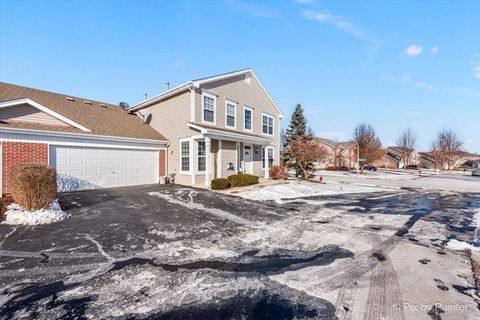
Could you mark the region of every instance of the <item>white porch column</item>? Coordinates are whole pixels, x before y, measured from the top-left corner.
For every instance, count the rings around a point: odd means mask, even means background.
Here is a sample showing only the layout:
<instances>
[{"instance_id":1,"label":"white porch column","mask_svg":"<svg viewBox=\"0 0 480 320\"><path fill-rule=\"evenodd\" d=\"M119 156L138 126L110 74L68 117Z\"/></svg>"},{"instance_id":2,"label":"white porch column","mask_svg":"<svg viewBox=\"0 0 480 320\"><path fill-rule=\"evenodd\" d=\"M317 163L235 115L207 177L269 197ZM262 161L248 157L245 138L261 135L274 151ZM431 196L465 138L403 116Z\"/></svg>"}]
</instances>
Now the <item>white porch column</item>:
<instances>
[{"instance_id":1,"label":"white porch column","mask_svg":"<svg viewBox=\"0 0 480 320\"><path fill-rule=\"evenodd\" d=\"M269 156L268 158L269 152L269 147L266 146L262 146L262 147L264 150L264 158L265 156L264 162L264 166L265 168L264 173L264 177L265 179L269 179Z\"/></svg>"},{"instance_id":2,"label":"white porch column","mask_svg":"<svg viewBox=\"0 0 480 320\"><path fill-rule=\"evenodd\" d=\"M205 148L206 158L205 182L205 186L209 187L211 183L211 140L209 137L205 137Z\"/></svg>"},{"instance_id":3,"label":"white porch column","mask_svg":"<svg viewBox=\"0 0 480 320\"><path fill-rule=\"evenodd\" d=\"M196 184L196 177L198 158L198 141L191 139L190 146L190 159L191 179L191 184L194 185Z\"/></svg>"},{"instance_id":4,"label":"white porch column","mask_svg":"<svg viewBox=\"0 0 480 320\"><path fill-rule=\"evenodd\" d=\"M218 140L218 144L217 159L217 172L218 178L222 178L222 153L223 145L222 140Z\"/></svg>"}]
</instances>

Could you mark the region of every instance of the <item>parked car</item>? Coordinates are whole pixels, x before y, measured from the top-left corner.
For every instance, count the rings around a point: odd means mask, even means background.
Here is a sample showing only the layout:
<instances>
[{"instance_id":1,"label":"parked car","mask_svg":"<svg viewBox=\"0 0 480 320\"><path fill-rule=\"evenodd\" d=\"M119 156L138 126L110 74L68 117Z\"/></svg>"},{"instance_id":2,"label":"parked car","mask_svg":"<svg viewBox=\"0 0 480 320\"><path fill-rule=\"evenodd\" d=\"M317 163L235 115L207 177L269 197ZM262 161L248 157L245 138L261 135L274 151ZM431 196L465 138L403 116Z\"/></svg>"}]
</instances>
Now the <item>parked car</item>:
<instances>
[{"instance_id":1,"label":"parked car","mask_svg":"<svg viewBox=\"0 0 480 320\"><path fill-rule=\"evenodd\" d=\"M472 171L472 176L479 176L480 178L480 169L477 169Z\"/></svg>"},{"instance_id":2,"label":"parked car","mask_svg":"<svg viewBox=\"0 0 480 320\"><path fill-rule=\"evenodd\" d=\"M371 165L367 165L363 167L363 170L372 171L377 171L377 168L375 166Z\"/></svg>"},{"instance_id":3,"label":"parked car","mask_svg":"<svg viewBox=\"0 0 480 320\"><path fill-rule=\"evenodd\" d=\"M405 168L405 169L410 170L417 170L419 169L417 165L407 165Z\"/></svg>"}]
</instances>

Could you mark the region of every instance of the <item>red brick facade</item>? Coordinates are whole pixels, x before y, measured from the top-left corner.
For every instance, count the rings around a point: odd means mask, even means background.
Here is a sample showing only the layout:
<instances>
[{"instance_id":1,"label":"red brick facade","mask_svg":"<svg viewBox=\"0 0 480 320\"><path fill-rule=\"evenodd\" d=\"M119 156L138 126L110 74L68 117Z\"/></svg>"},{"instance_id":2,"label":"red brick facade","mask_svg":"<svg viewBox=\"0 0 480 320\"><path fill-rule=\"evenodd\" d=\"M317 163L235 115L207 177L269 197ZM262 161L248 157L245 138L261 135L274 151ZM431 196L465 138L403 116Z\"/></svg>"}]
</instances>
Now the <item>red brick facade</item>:
<instances>
[{"instance_id":1,"label":"red brick facade","mask_svg":"<svg viewBox=\"0 0 480 320\"><path fill-rule=\"evenodd\" d=\"M8 171L11 166L18 163L33 163L48 164L48 144L38 143L9 142L8 142L2 142L2 194L8 193Z\"/></svg>"},{"instance_id":2,"label":"red brick facade","mask_svg":"<svg viewBox=\"0 0 480 320\"><path fill-rule=\"evenodd\" d=\"M166 170L166 150L159 150L159 176L162 177L167 175Z\"/></svg>"}]
</instances>

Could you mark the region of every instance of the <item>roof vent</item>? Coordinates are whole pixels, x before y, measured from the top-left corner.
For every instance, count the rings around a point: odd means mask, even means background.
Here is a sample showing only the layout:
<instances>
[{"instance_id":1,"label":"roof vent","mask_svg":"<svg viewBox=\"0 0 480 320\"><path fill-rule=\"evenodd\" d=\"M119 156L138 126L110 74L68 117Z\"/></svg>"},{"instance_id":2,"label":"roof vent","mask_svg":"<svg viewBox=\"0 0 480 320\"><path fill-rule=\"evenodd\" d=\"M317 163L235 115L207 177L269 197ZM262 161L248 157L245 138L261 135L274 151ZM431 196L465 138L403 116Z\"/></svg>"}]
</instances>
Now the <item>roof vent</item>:
<instances>
[{"instance_id":1,"label":"roof vent","mask_svg":"<svg viewBox=\"0 0 480 320\"><path fill-rule=\"evenodd\" d=\"M125 110L128 110L130 107L128 103L124 102L120 102L119 105L119 106Z\"/></svg>"},{"instance_id":2,"label":"roof vent","mask_svg":"<svg viewBox=\"0 0 480 320\"><path fill-rule=\"evenodd\" d=\"M91 105L92 105L92 102L87 100L82 101L86 104Z\"/></svg>"},{"instance_id":3,"label":"roof vent","mask_svg":"<svg viewBox=\"0 0 480 320\"><path fill-rule=\"evenodd\" d=\"M107 107L107 105L102 103L100 103L100 106L103 107Z\"/></svg>"},{"instance_id":4,"label":"roof vent","mask_svg":"<svg viewBox=\"0 0 480 320\"><path fill-rule=\"evenodd\" d=\"M76 100L73 98L69 97L65 97L66 100L74 102Z\"/></svg>"}]
</instances>

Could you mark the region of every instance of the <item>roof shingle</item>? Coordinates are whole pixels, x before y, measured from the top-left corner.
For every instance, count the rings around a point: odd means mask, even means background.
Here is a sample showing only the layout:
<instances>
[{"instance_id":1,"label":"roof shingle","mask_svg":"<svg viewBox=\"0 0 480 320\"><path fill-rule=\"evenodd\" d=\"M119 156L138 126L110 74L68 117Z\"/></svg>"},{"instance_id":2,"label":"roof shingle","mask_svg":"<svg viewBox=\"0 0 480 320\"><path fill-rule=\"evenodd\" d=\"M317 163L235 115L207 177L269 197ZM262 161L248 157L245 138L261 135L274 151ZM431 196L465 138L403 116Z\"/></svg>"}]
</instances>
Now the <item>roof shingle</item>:
<instances>
[{"instance_id":1,"label":"roof shingle","mask_svg":"<svg viewBox=\"0 0 480 320\"><path fill-rule=\"evenodd\" d=\"M137 116L129 113L120 107L112 104L61 94L0 82L0 102L25 98L28 98L91 130L88 134L132 138L158 140L166 141L167 139ZM28 126L29 129L77 132L71 128L65 127L42 126L42 124ZM16 124L8 124L0 123L0 126L26 128L24 125ZM85 104L84 100L90 102Z\"/></svg>"}]
</instances>

